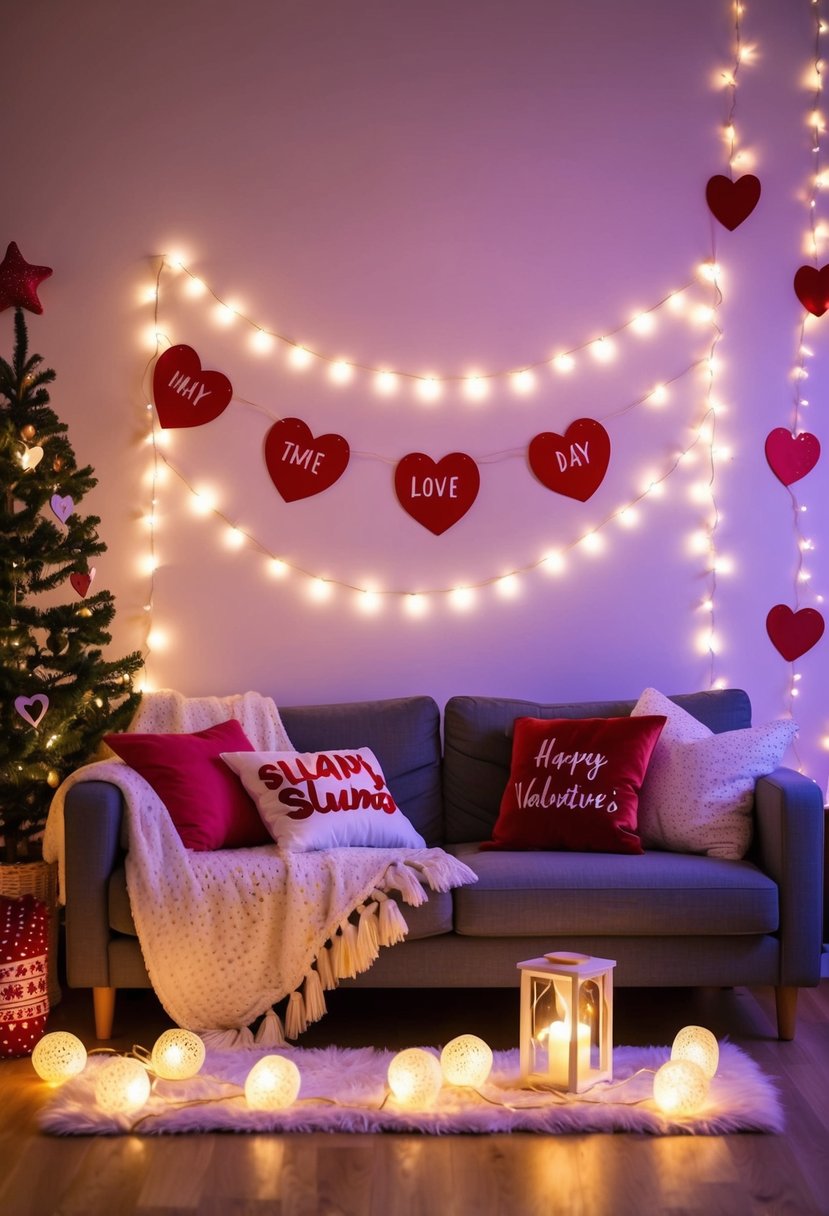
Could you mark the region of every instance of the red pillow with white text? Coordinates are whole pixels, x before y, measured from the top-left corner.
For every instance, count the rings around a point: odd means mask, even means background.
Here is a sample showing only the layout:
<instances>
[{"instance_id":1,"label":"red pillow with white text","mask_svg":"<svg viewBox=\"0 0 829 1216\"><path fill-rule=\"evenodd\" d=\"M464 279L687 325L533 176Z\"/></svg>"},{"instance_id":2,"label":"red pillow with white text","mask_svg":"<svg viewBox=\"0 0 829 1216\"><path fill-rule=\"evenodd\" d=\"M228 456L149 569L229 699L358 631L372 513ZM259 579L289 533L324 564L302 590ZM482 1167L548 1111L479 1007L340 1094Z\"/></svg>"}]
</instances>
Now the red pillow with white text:
<instances>
[{"instance_id":1,"label":"red pillow with white text","mask_svg":"<svg viewBox=\"0 0 829 1216\"><path fill-rule=\"evenodd\" d=\"M569 719L515 719L511 769L491 841L481 844L483 849L524 850L556 850L637 854L644 852L637 832L638 797L650 758L667 718L657 715L636 717Z\"/></svg>"},{"instance_id":2,"label":"red pillow with white text","mask_svg":"<svg viewBox=\"0 0 829 1216\"><path fill-rule=\"evenodd\" d=\"M112 750L149 783L166 807L185 847L197 851L256 846L273 843L254 804L237 777L229 770L220 757L223 751L254 751L238 720L230 720L191 734L150 734L130 733L106 735L104 740Z\"/></svg>"}]
</instances>

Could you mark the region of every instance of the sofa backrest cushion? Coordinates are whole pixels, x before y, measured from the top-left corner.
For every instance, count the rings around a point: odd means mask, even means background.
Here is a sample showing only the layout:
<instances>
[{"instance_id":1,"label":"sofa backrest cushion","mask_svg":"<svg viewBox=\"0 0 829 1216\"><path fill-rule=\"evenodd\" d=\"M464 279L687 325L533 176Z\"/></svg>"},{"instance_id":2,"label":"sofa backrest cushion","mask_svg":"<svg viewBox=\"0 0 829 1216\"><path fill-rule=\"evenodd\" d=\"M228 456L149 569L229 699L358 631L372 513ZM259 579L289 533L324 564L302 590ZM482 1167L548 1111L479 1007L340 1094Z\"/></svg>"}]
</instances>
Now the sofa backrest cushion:
<instances>
[{"instance_id":1,"label":"sofa backrest cushion","mask_svg":"<svg viewBox=\"0 0 829 1216\"><path fill-rule=\"evenodd\" d=\"M444 758L443 789L446 843L457 843L490 839L510 772L513 722L519 717L556 718L618 717L629 715L636 700L547 704L506 698L457 696L447 702L444 713ZM751 726L751 707L747 694L740 690L727 689L674 696L670 698L716 733Z\"/></svg>"},{"instance_id":2,"label":"sofa backrest cushion","mask_svg":"<svg viewBox=\"0 0 829 1216\"><path fill-rule=\"evenodd\" d=\"M440 713L435 700L425 695L404 698L313 706L279 706L280 715L293 747L298 751L309 752L340 748L370 748L380 762L388 787L400 809L430 847L443 842L441 776Z\"/></svg>"}]
</instances>

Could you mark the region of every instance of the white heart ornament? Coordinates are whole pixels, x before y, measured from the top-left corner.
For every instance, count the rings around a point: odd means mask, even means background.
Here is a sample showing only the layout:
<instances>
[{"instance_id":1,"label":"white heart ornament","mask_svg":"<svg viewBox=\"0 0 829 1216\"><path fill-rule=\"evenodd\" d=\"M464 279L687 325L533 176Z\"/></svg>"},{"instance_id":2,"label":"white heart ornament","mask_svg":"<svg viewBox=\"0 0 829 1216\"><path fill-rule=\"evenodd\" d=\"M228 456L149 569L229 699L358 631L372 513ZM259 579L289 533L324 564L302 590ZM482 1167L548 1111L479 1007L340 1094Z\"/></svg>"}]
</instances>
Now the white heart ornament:
<instances>
[{"instance_id":1,"label":"white heart ornament","mask_svg":"<svg viewBox=\"0 0 829 1216\"><path fill-rule=\"evenodd\" d=\"M52 510L55 515L62 523L66 523L68 519L74 512L74 502L70 495L62 496L55 494L50 498L50 505Z\"/></svg>"},{"instance_id":2,"label":"white heart ornament","mask_svg":"<svg viewBox=\"0 0 829 1216\"><path fill-rule=\"evenodd\" d=\"M20 456L20 462L24 470L30 470L35 468L43 458L44 452L43 448L39 446L34 446L26 449Z\"/></svg>"},{"instance_id":3,"label":"white heart ornament","mask_svg":"<svg viewBox=\"0 0 829 1216\"><path fill-rule=\"evenodd\" d=\"M30 725L36 728L45 716L49 706L49 698L44 694L36 694L32 697L18 696L15 700L15 708L19 715ZM39 712L34 716L28 711L39 705Z\"/></svg>"}]
</instances>

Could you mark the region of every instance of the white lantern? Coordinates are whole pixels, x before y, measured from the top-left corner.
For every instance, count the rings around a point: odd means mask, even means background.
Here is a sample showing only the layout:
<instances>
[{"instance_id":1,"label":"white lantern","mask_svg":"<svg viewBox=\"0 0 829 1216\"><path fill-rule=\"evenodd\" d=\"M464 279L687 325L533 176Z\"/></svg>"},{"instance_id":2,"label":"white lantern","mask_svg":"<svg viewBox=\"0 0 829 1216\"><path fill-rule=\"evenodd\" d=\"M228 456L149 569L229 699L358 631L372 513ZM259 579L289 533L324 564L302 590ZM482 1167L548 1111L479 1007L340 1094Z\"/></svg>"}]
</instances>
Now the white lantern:
<instances>
[{"instance_id":1,"label":"white lantern","mask_svg":"<svg viewBox=\"0 0 829 1216\"><path fill-rule=\"evenodd\" d=\"M692 1114L702 1106L708 1093L709 1079L699 1065L688 1059L675 1059L667 1062L659 1068L654 1077L653 1094L654 1100L661 1111L666 1114L682 1116Z\"/></svg>"},{"instance_id":2,"label":"white lantern","mask_svg":"<svg viewBox=\"0 0 829 1216\"><path fill-rule=\"evenodd\" d=\"M443 1076L446 1082L452 1085L478 1087L486 1081L491 1071L493 1060L492 1050L486 1042L475 1035L465 1034L453 1039L445 1045L441 1053L440 1062Z\"/></svg>"},{"instance_id":3,"label":"white lantern","mask_svg":"<svg viewBox=\"0 0 829 1216\"><path fill-rule=\"evenodd\" d=\"M293 1104L299 1093L301 1082L300 1071L294 1062L283 1056L275 1055L267 1055L258 1061L250 1070L245 1082L245 1097L249 1106L253 1109L270 1111L285 1108Z\"/></svg>"},{"instance_id":4,"label":"white lantern","mask_svg":"<svg viewBox=\"0 0 829 1216\"><path fill-rule=\"evenodd\" d=\"M557 952L516 964L521 972L520 1063L522 1079L532 1084L580 1093L598 1082L612 1078L612 973L616 961L581 954Z\"/></svg>"},{"instance_id":5,"label":"white lantern","mask_svg":"<svg viewBox=\"0 0 829 1216\"><path fill-rule=\"evenodd\" d=\"M195 1076L201 1070L205 1057L205 1047L201 1038L193 1032L179 1028L175 1028L163 1032L156 1041L152 1049L151 1060L152 1070L161 1078L170 1080L185 1079Z\"/></svg>"},{"instance_id":6,"label":"white lantern","mask_svg":"<svg viewBox=\"0 0 829 1216\"><path fill-rule=\"evenodd\" d=\"M80 1073L85 1067L87 1060L87 1052L81 1040L69 1032L59 1031L45 1034L35 1046L31 1058L33 1067L38 1076L52 1085L57 1085Z\"/></svg>"},{"instance_id":7,"label":"white lantern","mask_svg":"<svg viewBox=\"0 0 829 1216\"><path fill-rule=\"evenodd\" d=\"M146 1068L139 1060L128 1057L116 1057L105 1064L101 1069L96 1080L95 1091L96 1102L103 1111L113 1114L128 1114L136 1111L144 1105L149 1097L151 1088L150 1081Z\"/></svg>"},{"instance_id":8,"label":"white lantern","mask_svg":"<svg viewBox=\"0 0 829 1216\"><path fill-rule=\"evenodd\" d=\"M688 1059L699 1065L708 1078L712 1078L716 1073L719 1061L719 1046L716 1037L706 1028L698 1026L687 1026L678 1032L673 1042L671 1059Z\"/></svg>"},{"instance_id":9,"label":"white lantern","mask_svg":"<svg viewBox=\"0 0 829 1216\"><path fill-rule=\"evenodd\" d=\"M419 1109L431 1106L437 1098L443 1083L443 1074L440 1062L434 1055L421 1048L411 1048L400 1052L390 1062L387 1076L389 1087L395 1099L402 1105L410 1108Z\"/></svg>"}]
</instances>

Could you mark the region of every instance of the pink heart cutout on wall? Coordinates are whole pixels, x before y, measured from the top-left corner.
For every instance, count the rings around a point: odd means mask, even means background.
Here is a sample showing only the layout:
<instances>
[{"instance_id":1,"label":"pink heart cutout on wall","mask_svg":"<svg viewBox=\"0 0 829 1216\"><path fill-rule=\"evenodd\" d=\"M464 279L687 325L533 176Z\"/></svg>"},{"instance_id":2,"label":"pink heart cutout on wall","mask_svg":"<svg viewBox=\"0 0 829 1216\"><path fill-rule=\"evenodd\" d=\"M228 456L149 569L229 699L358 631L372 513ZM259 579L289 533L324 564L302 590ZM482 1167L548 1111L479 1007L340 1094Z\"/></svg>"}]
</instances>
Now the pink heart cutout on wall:
<instances>
[{"instance_id":1,"label":"pink heart cutout on wall","mask_svg":"<svg viewBox=\"0 0 829 1216\"><path fill-rule=\"evenodd\" d=\"M812 433L804 432L795 437L787 428L776 428L768 434L765 444L765 452L767 460L773 472L783 484L787 486L807 475L818 462L821 450L819 440Z\"/></svg>"},{"instance_id":2,"label":"pink heart cutout on wall","mask_svg":"<svg viewBox=\"0 0 829 1216\"><path fill-rule=\"evenodd\" d=\"M733 231L737 227L749 216L756 206L761 194L761 183L755 175L747 174L734 181L723 175L715 175L710 178L706 187L706 200L709 208L716 219L728 229Z\"/></svg>"},{"instance_id":3,"label":"pink heart cutout on wall","mask_svg":"<svg viewBox=\"0 0 829 1216\"><path fill-rule=\"evenodd\" d=\"M299 418L287 418L276 422L267 433L264 450L266 464L273 484L287 503L318 494L333 485L344 473L350 458L350 446L343 436L332 433L314 437L308 426Z\"/></svg>"},{"instance_id":4,"label":"pink heart cutout on wall","mask_svg":"<svg viewBox=\"0 0 829 1216\"><path fill-rule=\"evenodd\" d=\"M44 694L36 694L31 697L19 696L14 700L15 708L19 715L30 725L36 729L48 710L49 704L49 698ZM33 715L30 711L35 705L39 706L39 713Z\"/></svg>"},{"instance_id":5,"label":"pink heart cutout on wall","mask_svg":"<svg viewBox=\"0 0 829 1216\"><path fill-rule=\"evenodd\" d=\"M794 277L794 287L797 297L807 310L817 317L823 316L829 306L829 263L820 269L810 266L803 266L799 268Z\"/></svg>"},{"instance_id":6,"label":"pink heart cutout on wall","mask_svg":"<svg viewBox=\"0 0 829 1216\"><path fill-rule=\"evenodd\" d=\"M779 604L773 607L767 615L766 627L770 639L783 658L789 661L794 661L813 647L823 635L825 624L822 614L815 609L807 608L794 612L786 605Z\"/></svg>"},{"instance_id":7,"label":"pink heart cutout on wall","mask_svg":"<svg viewBox=\"0 0 829 1216\"><path fill-rule=\"evenodd\" d=\"M70 583L73 588L80 597L84 598L88 592L96 572L95 568L91 567L88 573L83 573L77 572L70 575Z\"/></svg>"},{"instance_id":8,"label":"pink heart cutout on wall","mask_svg":"<svg viewBox=\"0 0 829 1216\"><path fill-rule=\"evenodd\" d=\"M582 418L571 423L563 436L553 432L544 432L534 437L529 444L528 459L532 472L548 489L584 502L598 489L608 468L611 449L610 438L604 427L594 419Z\"/></svg>"},{"instance_id":9,"label":"pink heart cutout on wall","mask_svg":"<svg viewBox=\"0 0 829 1216\"><path fill-rule=\"evenodd\" d=\"M191 346L181 344L169 348L157 360L153 376L153 395L160 423L163 428L179 428L199 426L214 420L225 410L232 397L232 384L222 372L203 370L199 356Z\"/></svg>"},{"instance_id":10,"label":"pink heart cutout on wall","mask_svg":"<svg viewBox=\"0 0 829 1216\"><path fill-rule=\"evenodd\" d=\"M395 493L402 507L420 524L436 535L440 535L459 521L468 511L477 497L480 486L480 474L476 462L466 454L458 452L450 453L436 462L426 454L416 452L404 456L396 465L394 477Z\"/></svg>"}]
</instances>

